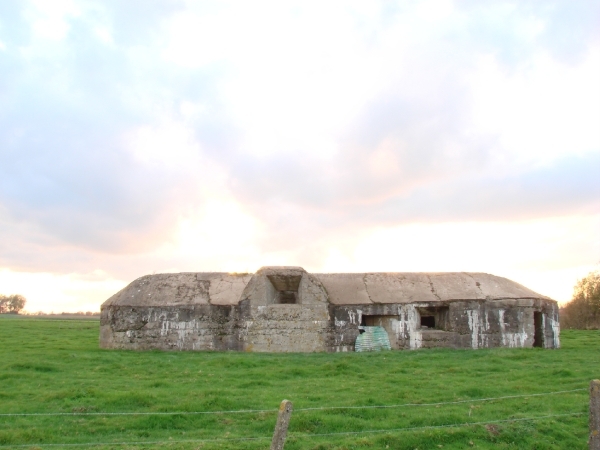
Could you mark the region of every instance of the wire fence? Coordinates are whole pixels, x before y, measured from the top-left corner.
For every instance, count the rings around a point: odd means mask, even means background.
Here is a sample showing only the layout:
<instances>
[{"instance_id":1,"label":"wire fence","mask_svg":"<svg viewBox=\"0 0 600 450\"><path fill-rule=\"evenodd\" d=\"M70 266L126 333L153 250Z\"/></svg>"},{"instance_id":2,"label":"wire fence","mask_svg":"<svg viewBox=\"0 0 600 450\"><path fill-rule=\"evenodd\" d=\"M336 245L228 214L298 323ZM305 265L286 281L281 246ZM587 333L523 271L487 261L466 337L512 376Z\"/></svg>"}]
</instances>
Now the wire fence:
<instances>
[{"instance_id":1,"label":"wire fence","mask_svg":"<svg viewBox=\"0 0 600 450\"><path fill-rule=\"evenodd\" d=\"M563 394L581 391L587 391L587 387L575 389L542 393L516 395L464 400L450 401L431 403L410 403L386 405L338 406L332 406L301 408L295 408L294 412L309 411L345 409L380 409L419 406L423 407L434 406L491 401L510 399L534 397ZM144 412L66 412L44 413L0 413L0 417L5 416L86 416L135 415L188 415L211 414L228 414L251 413L259 413L278 412L277 408L273 409L253 409L210 411L202 411Z\"/></svg>"},{"instance_id":2,"label":"wire fence","mask_svg":"<svg viewBox=\"0 0 600 450\"><path fill-rule=\"evenodd\" d=\"M212 411L185 411L163 412L80 412L69 412L47 413L8 413L0 414L0 418L2 416L127 416L160 415L191 415L214 414L229 414L252 413L258 413L277 412L277 409L247 409L245 410L234 410Z\"/></svg>"},{"instance_id":3,"label":"wire fence","mask_svg":"<svg viewBox=\"0 0 600 450\"><path fill-rule=\"evenodd\" d=\"M293 433L288 435L289 438L307 438L331 436L356 435L363 434L388 433L407 431L413 431L437 429L463 427L503 423L541 420L560 417L580 416L585 413L577 412L576 413L556 414L533 417L495 420L491 421L471 422L431 426L410 427L387 429L366 430L346 432L322 433L313 433L309 434ZM222 438L206 439L166 440L160 441L143 441L80 443L61 443L39 444L0 445L0 448L22 448L35 446L36 447L81 447L104 446L145 445L161 445L189 443L226 442L247 441L270 440L272 436L263 436L259 437Z\"/></svg>"},{"instance_id":4,"label":"wire fence","mask_svg":"<svg viewBox=\"0 0 600 450\"><path fill-rule=\"evenodd\" d=\"M366 430L346 432L323 433L301 434L292 434L289 436L300 437L338 436L345 435L352 435L374 433L426 430L447 428L464 427L479 425L513 422L542 420L556 417L579 416L584 414L580 412L555 414L533 417L523 418L503 419L490 421L470 422L450 424L426 426L397 428L376 430Z\"/></svg>"},{"instance_id":5,"label":"wire fence","mask_svg":"<svg viewBox=\"0 0 600 450\"><path fill-rule=\"evenodd\" d=\"M288 434L288 438L295 439L307 439L331 436L348 436L366 434L378 434L478 426L505 423L512 423L530 421L539 421L551 419L581 416L586 414L580 411L537 416L456 423L437 425L429 425L408 427L364 430L324 433L302 433L296 432ZM33 443L0 445L0 448L15 448L36 447L40 448L67 447L128 446L182 444L219 443L270 440L271 436L251 437L207 438L200 439L160 440L113 442L53 443ZM556 395L587 391L587 387L541 393L524 394L430 403L410 403L386 405L334 406L311 407L294 409L294 413L316 411L354 409L384 409L408 407L434 407L469 403L497 401ZM68 412L40 413L0 413L0 417L63 416L138 416L191 415L271 413L279 411L278 409L242 409L238 410L154 412L150 411L142 412Z\"/></svg>"}]
</instances>

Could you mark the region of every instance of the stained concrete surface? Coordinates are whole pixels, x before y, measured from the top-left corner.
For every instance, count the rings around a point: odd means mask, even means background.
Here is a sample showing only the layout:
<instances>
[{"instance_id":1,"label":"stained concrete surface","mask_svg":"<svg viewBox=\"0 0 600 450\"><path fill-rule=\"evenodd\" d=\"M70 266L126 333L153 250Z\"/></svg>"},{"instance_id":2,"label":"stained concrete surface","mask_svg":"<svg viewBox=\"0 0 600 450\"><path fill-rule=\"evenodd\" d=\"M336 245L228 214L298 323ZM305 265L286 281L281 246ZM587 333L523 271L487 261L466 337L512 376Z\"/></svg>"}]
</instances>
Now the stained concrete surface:
<instances>
[{"instance_id":1,"label":"stained concrete surface","mask_svg":"<svg viewBox=\"0 0 600 450\"><path fill-rule=\"evenodd\" d=\"M300 267L264 267L254 274L192 273L148 275L136 280L102 304L100 345L105 348L196 350L235 350L280 352L353 351L359 325L373 324L377 320L387 330L392 349L413 349L435 347L468 348L541 346L547 348L560 347L557 303L508 279L482 273L379 273L311 274Z\"/></svg>"}]
</instances>

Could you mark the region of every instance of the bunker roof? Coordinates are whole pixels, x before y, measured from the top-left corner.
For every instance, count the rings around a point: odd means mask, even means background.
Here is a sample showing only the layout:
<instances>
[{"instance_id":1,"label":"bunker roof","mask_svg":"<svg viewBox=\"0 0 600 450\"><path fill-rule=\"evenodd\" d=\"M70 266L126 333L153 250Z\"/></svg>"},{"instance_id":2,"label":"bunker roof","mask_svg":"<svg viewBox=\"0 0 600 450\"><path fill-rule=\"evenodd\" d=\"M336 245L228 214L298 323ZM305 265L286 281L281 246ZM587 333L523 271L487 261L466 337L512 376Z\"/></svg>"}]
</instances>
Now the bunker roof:
<instances>
[{"instance_id":1,"label":"bunker roof","mask_svg":"<svg viewBox=\"0 0 600 450\"><path fill-rule=\"evenodd\" d=\"M354 273L314 274L321 282L327 291L331 304L400 303L431 302L461 300L483 300L529 298L549 299L509 279L483 273L449 272L445 273Z\"/></svg>"},{"instance_id":2,"label":"bunker roof","mask_svg":"<svg viewBox=\"0 0 600 450\"><path fill-rule=\"evenodd\" d=\"M256 274L215 272L193 273L174 273L147 275L137 279L107 300L102 306L178 306L208 304L219 305L234 305L240 303L245 288L253 277L262 274L277 284L282 281L276 278L278 271L309 275L319 281L327 294L329 302L336 305L408 303L465 300L538 299L550 299L508 279L484 273L453 272L443 273L308 273L299 267L267 267L259 270Z\"/></svg>"}]
</instances>

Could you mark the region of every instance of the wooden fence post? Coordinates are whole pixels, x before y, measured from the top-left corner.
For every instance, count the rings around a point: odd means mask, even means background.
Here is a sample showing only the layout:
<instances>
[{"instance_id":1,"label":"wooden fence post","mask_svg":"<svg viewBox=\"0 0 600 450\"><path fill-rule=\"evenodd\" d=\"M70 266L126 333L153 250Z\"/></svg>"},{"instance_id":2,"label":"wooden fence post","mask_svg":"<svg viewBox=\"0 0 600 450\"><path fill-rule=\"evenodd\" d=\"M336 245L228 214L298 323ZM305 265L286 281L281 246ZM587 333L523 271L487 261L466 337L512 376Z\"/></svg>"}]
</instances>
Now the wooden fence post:
<instances>
[{"instance_id":1,"label":"wooden fence post","mask_svg":"<svg viewBox=\"0 0 600 450\"><path fill-rule=\"evenodd\" d=\"M589 427L590 431L588 444L590 450L600 450L600 380L592 380L590 384L590 406Z\"/></svg>"},{"instance_id":2,"label":"wooden fence post","mask_svg":"<svg viewBox=\"0 0 600 450\"><path fill-rule=\"evenodd\" d=\"M289 424L291 415L293 408L292 402L287 400L283 400L280 405L277 421L273 436L271 445L270 450L283 450L285 442L287 435L287 431Z\"/></svg>"}]
</instances>

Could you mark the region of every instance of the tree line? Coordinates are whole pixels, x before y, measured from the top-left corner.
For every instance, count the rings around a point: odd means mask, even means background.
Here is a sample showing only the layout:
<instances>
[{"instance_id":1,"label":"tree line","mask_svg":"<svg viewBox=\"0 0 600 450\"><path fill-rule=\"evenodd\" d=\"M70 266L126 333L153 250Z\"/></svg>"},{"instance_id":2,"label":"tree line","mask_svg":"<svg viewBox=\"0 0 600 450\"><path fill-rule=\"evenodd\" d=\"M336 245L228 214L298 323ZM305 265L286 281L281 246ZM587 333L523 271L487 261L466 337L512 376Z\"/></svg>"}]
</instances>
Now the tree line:
<instances>
[{"instance_id":1,"label":"tree line","mask_svg":"<svg viewBox=\"0 0 600 450\"><path fill-rule=\"evenodd\" d=\"M17 314L24 309L26 302L26 298L23 296L18 294L8 295L9 296L0 294L0 313L10 313Z\"/></svg>"},{"instance_id":2,"label":"tree line","mask_svg":"<svg viewBox=\"0 0 600 450\"><path fill-rule=\"evenodd\" d=\"M600 271L595 271L590 273L576 284L572 300L560 309L560 322L562 328L589 329L596 329L600 328Z\"/></svg>"}]
</instances>

